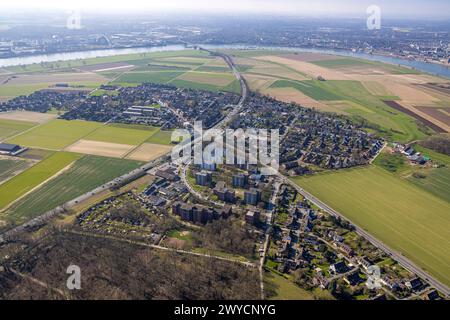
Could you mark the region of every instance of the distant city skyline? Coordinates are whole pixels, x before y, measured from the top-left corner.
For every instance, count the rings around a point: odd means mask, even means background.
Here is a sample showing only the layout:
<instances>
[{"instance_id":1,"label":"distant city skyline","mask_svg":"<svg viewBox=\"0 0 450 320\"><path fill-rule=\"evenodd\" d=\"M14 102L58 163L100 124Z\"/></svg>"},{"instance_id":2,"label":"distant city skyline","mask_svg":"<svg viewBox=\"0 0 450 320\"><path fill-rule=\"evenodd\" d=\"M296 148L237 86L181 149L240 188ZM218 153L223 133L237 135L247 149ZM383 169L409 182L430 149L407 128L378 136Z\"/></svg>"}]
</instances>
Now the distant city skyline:
<instances>
[{"instance_id":1,"label":"distant city skyline","mask_svg":"<svg viewBox=\"0 0 450 320\"><path fill-rule=\"evenodd\" d=\"M79 9L91 12L106 13L114 11L147 12L173 12L178 13L182 12L197 13L250 14L278 15L328 17L356 17L366 17L366 7L373 5L377 5L381 8L382 14L385 18L426 18L441 19L450 18L450 1L446 0L366 0L318 0L314 1L306 0L229 0L225 1L205 0L166 0L162 1L128 0L124 2L85 0L71 0L67 1L51 0L42 0L38 2L33 0L3 0L0 6L1 11L17 9L21 10L32 9Z\"/></svg>"}]
</instances>

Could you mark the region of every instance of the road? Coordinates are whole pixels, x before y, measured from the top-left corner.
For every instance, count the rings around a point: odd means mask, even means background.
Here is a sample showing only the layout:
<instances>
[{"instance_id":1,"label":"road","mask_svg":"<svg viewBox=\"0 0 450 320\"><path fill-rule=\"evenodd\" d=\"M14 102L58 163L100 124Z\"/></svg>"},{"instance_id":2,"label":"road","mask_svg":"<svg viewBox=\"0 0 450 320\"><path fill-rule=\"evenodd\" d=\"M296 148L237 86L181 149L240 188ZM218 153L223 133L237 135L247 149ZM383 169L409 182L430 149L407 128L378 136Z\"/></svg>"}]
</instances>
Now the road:
<instances>
[{"instance_id":1,"label":"road","mask_svg":"<svg viewBox=\"0 0 450 320\"><path fill-rule=\"evenodd\" d=\"M260 258L259 270L260 276L261 298L263 301L265 297L264 292L264 265L268 248L269 246L271 229L273 221L273 211L275 210L275 206L267 213L266 219L266 225L265 238L262 255ZM274 191L271 198L270 203L275 205L276 203L278 195L281 185L279 182L275 182L274 187Z\"/></svg>"},{"instance_id":2,"label":"road","mask_svg":"<svg viewBox=\"0 0 450 320\"><path fill-rule=\"evenodd\" d=\"M430 275L401 254L393 250L360 227L355 224L346 217L323 202L302 188L286 177L279 173L278 174L279 178L285 183L293 187L309 201L328 213L351 222L354 227L356 232L374 245L390 255L395 260L403 266L403 267L419 276L448 297L450 294L450 289L445 285Z\"/></svg>"},{"instance_id":3,"label":"road","mask_svg":"<svg viewBox=\"0 0 450 320\"><path fill-rule=\"evenodd\" d=\"M224 129L227 124L241 111L247 98L249 90L247 84L242 76L234 64L233 60L227 54L213 52L207 49L199 48L199 49L207 52L213 55L221 57L225 61L232 71L237 80L239 81L241 89L241 96L238 102L228 114L221 120L217 124L212 127L212 129ZM205 200L215 205L222 207L223 203L216 202L209 199L197 192L189 183L187 179L187 171L192 161L191 159L181 167L181 179L184 184L188 189L190 193L199 199ZM200 137L191 142L191 145L202 141L202 137Z\"/></svg>"}]
</instances>

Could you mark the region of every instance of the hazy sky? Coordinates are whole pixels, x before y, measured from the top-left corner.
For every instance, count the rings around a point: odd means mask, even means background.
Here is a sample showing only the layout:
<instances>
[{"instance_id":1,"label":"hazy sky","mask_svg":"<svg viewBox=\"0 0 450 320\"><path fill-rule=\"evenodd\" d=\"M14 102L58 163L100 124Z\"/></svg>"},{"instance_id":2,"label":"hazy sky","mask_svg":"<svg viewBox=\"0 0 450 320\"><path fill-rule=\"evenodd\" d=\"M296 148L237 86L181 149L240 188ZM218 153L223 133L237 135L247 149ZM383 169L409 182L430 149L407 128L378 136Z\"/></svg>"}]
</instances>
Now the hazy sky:
<instances>
[{"instance_id":1,"label":"hazy sky","mask_svg":"<svg viewBox=\"0 0 450 320\"><path fill-rule=\"evenodd\" d=\"M395 17L402 18L450 18L450 0L219 0L122 0L118 1L106 0L0 0L0 13L15 8L31 9L36 8L71 9L80 9L88 11L105 12L110 10L119 11L127 10L140 12L185 11L202 13L209 12L229 13L278 14L286 14L300 16L307 16L311 15L318 16L362 17L366 16L366 8L373 4L380 6L383 16L391 18Z\"/></svg>"}]
</instances>

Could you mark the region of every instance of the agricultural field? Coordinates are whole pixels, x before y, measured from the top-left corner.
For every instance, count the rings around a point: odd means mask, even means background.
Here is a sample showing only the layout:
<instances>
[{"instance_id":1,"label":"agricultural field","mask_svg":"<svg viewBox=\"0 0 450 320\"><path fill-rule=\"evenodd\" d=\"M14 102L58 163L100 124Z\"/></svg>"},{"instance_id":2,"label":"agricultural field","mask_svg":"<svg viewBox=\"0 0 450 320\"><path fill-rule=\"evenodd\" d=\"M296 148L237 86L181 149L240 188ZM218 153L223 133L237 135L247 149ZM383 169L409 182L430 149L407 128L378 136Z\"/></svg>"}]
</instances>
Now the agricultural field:
<instances>
[{"instance_id":1,"label":"agricultural field","mask_svg":"<svg viewBox=\"0 0 450 320\"><path fill-rule=\"evenodd\" d=\"M170 146L160 144L144 143L130 153L128 154L126 158L129 159L141 161L145 161L147 162L155 159L171 151L172 147Z\"/></svg>"},{"instance_id":2,"label":"agricultural field","mask_svg":"<svg viewBox=\"0 0 450 320\"><path fill-rule=\"evenodd\" d=\"M240 91L240 86L238 81L236 80L233 81L229 84L225 86L219 86L212 84L198 82L194 81L190 81L179 79L178 78L174 80L169 83L178 87L183 88L203 90L216 92L221 91L231 92L235 93L239 93Z\"/></svg>"},{"instance_id":3,"label":"agricultural field","mask_svg":"<svg viewBox=\"0 0 450 320\"><path fill-rule=\"evenodd\" d=\"M3 120L9 120L27 122L42 124L51 120L55 119L57 116L56 114L44 113L35 112L27 111L23 111L18 111L0 112L0 119Z\"/></svg>"},{"instance_id":4,"label":"agricultural field","mask_svg":"<svg viewBox=\"0 0 450 320\"><path fill-rule=\"evenodd\" d=\"M72 153L62 152L58 152L46 158L20 174L9 180L0 186L0 193L2 196L0 199L0 211L5 209L10 204L26 194L67 167L72 163L81 157L81 155Z\"/></svg>"},{"instance_id":5,"label":"agricultural field","mask_svg":"<svg viewBox=\"0 0 450 320\"><path fill-rule=\"evenodd\" d=\"M71 73L67 72L63 73L19 74L10 76L7 81L0 84L0 100L7 100L22 95L27 95L39 90L46 89L53 89L57 83L65 83L69 85L68 89L85 90L89 91L109 81L108 79L99 74L84 72Z\"/></svg>"},{"instance_id":6,"label":"agricultural field","mask_svg":"<svg viewBox=\"0 0 450 320\"><path fill-rule=\"evenodd\" d=\"M377 166L353 169L333 173L318 174L314 176L294 178L295 182L345 216L354 223L363 228L393 249L401 253L444 283L450 284L450 276L447 271L450 264L450 255L448 249L450 245L450 203L412 184Z\"/></svg>"},{"instance_id":7,"label":"agricultural field","mask_svg":"<svg viewBox=\"0 0 450 320\"><path fill-rule=\"evenodd\" d=\"M283 80L277 80L270 88L293 88L316 100L330 100L328 101L337 100L341 100L341 97L333 92L334 91L329 90L320 84L318 80L298 81L298 82Z\"/></svg>"},{"instance_id":8,"label":"agricultural field","mask_svg":"<svg viewBox=\"0 0 450 320\"><path fill-rule=\"evenodd\" d=\"M17 144L29 147L56 150L60 150L64 148L85 136L101 126L101 123L76 120L69 121L56 119L35 128L25 133L6 141L9 143Z\"/></svg>"},{"instance_id":9,"label":"agricultural field","mask_svg":"<svg viewBox=\"0 0 450 320\"><path fill-rule=\"evenodd\" d=\"M417 145L414 145L415 150L430 158L433 164L437 165L437 168L431 165L423 166L411 165L405 156L397 153L393 154L389 152L385 151L380 154L374 162L375 165L384 169L394 174L401 179L412 183L424 190L450 203L450 193L447 191L450 190L450 157L433 151Z\"/></svg>"},{"instance_id":10,"label":"agricultural field","mask_svg":"<svg viewBox=\"0 0 450 320\"><path fill-rule=\"evenodd\" d=\"M445 167L443 168L434 168L421 173L423 175L412 176L414 175L409 176L408 180L416 185L421 188L446 201L450 203L450 167Z\"/></svg>"},{"instance_id":11,"label":"agricultural field","mask_svg":"<svg viewBox=\"0 0 450 320\"><path fill-rule=\"evenodd\" d=\"M107 182L140 166L142 163L135 161L116 159L94 156L85 156L76 161L70 168L59 175L48 181L40 187L15 203L7 210L6 215L7 219L15 223L19 223L50 210L95 188Z\"/></svg>"},{"instance_id":12,"label":"agricultural field","mask_svg":"<svg viewBox=\"0 0 450 320\"><path fill-rule=\"evenodd\" d=\"M407 177L409 181L439 197L450 203L450 156L433 151L416 144L414 146L415 150L432 159L433 163L438 164L440 168L432 168L420 170L421 175L411 175Z\"/></svg>"},{"instance_id":13,"label":"agricultural field","mask_svg":"<svg viewBox=\"0 0 450 320\"><path fill-rule=\"evenodd\" d=\"M96 141L80 139L76 142L68 147L64 149L65 151L78 153L117 158L123 158L131 151L136 147L133 145L120 144L107 142Z\"/></svg>"},{"instance_id":14,"label":"agricultural field","mask_svg":"<svg viewBox=\"0 0 450 320\"><path fill-rule=\"evenodd\" d=\"M140 144L152 136L159 129L154 127L138 126L132 126L117 124L110 124L99 128L90 134L84 137L84 139L97 141L106 142L129 145L138 145Z\"/></svg>"},{"instance_id":15,"label":"agricultural field","mask_svg":"<svg viewBox=\"0 0 450 320\"><path fill-rule=\"evenodd\" d=\"M450 101L450 96L443 79L421 73L416 70L405 67L366 60L314 53L291 53L262 50L244 52L230 51L235 57L235 63L250 66L243 74L252 89L286 102L295 102L307 107L315 108L321 111L344 114L368 121L368 130L374 130L389 140L405 142L421 139L431 132L433 128L427 129L427 123L419 123L423 119L430 120L444 130L449 131L447 106ZM395 101L411 111L414 116L386 105L383 101ZM316 81L319 76L326 81ZM421 118L414 114L419 114Z\"/></svg>"},{"instance_id":16,"label":"agricultural field","mask_svg":"<svg viewBox=\"0 0 450 320\"><path fill-rule=\"evenodd\" d=\"M392 65L378 62L374 61L365 60L354 58L348 58L340 57L337 59L322 60L316 61L310 61L314 64L323 67L333 69L337 69L348 73L371 74L378 74L382 73L393 74L419 74L419 72L413 69L400 66Z\"/></svg>"},{"instance_id":17,"label":"agricultural field","mask_svg":"<svg viewBox=\"0 0 450 320\"><path fill-rule=\"evenodd\" d=\"M159 130L153 134L150 138L146 140L146 142L154 144L170 145L172 141L171 137L172 135L172 131L167 131Z\"/></svg>"},{"instance_id":18,"label":"agricultural field","mask_svg":"<svg viewBox=\"0 0 450 320\"><path fill-rule=\"evenodd\" d=\"M102 72L102 70L117 67L117 65L105 66L105 64L111 64L118 63L130 65L146 65L153 59L184 56L185 57L203 57L208 55L204 52L193 50L185 50L183 51L171 51L148 53L126 54L113 56L92 58L88 59L82 59L66 61L50 62L46 62L38 64L25 65L19 66L7 67L6 70L12 73L25 73L44 72L60 70L70 70L74 68L84 68L88 66L94 66L92 70L100 70L97 72Z\"/></svg>"},{"instance_id":19,"label":"agricultural field","mask_svg":"<svg viewBox=\"0 0 450 320\"><path fill-rule=\"evenodd\" d=\"M31 164L31 162L22 160L17 158L1 157L0 155L0 185L8 179L18 174L28 168Z\"/></svg>"},{"instance_id":20,"label":"agricultural field","mask_svg":"<svg viewBox=\"0 0 450 320\"><path fill-rule=\"evenodd\" d=\"M185 72L169 71L161 71L159 72L129 72L122 75L113 82L113 84L120 84L125 83L130 84L138 84L147 82L152 83L159 83L163 84L168 82L183 74Z\"/></svg>"},{"instance_id":21,"label":"agricultural field","mask_svg":"<svg viewBox=\"0 0 450 320\"><path fill-rule=\"evenodd\" d=\"M357 116L367 120L378 127L382 134L387 138L397 141L404 142L423 138L427 135L418 126L415 119L386 105L380 98L371 94L359 81L341 80L320 81L314 80L293 82L295 81L277 80L269 89L275 90L279 88L284 90L291 88L300 91L302 97L306 96L318 103L309 103L309 106L314 107L322 111L341 113L353 116ZM291 101L295 101L295 98L291 96ZM275 95L277 91L272 91ZM303 100L307 104L308 100Z\"/></svg>"},{"instance_id":22,"label":"agricultural field","mask_svg":"<svg viewBox=\"0 0 450 320\"><path fill-rule=\"evenodd\" d=\"M13 120L0 119L0 141L2 141L5 139L13 136L30 129L37 125L37 123L35 123Z\"/></svg>"}]
</instances>

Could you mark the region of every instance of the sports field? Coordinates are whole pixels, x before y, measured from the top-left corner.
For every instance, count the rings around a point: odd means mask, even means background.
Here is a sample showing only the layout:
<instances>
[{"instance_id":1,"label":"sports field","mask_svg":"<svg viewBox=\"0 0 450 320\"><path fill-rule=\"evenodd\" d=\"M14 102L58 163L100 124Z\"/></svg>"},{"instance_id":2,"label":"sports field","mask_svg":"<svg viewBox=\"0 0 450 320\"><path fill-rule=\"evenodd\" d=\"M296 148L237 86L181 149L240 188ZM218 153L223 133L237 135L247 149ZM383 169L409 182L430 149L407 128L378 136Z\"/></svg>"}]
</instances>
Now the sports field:
<instances>
[{"instance_id":1,"label":"sports field","mask_svg":"<svg viewBox=\"0 0 450 320\"><path fill-rule=\"evenodd\" d=\"M42 125L14 138L7 141L7 142L21 145L31 147L56 150L60 150L85 136L102 125L101 123L76 120L69 121L56 119Z\"/></svg>"},{"instance_id":2,"label":"sports field","mask_svg":"<svg viewBox=\"0 0 450 320\"><path fill-rule=\"evenodd\" d=\"M37 164L6 182L0 186L0 210L3 209L14 201L56 174L82 156L78 154L63 152L58 152L45 159Z\"/></svg>"},{"instance_id":3,"label":"sports field","mask_svg":"<svg viewBox=\"0 0 450 320\"><path fill-rule=\"evenodd\" d=\"M78 160L66 171L52 179L11 206L6 213L6 219L19 223L50 210L107 182L140 166L142 163L134 161L93 156L85 156Z\"/></svg>"},{"instance_id":4,"label":"sports field","mask_svg":"<svg viewBox=\"0 0 450 320\"><path fill-rule=\"evenodd\" d=\"M450 276L448 269L450 262L450 203L443 200L409 182L405 181L378 167L377 166L347 170L336 173L320 174L308 177L294 179L294 181L330 206L344 215L354 223L363 228L392 248L402 253L424 269L448 285L450 284Z\"/></svg>"}]
</instances>

